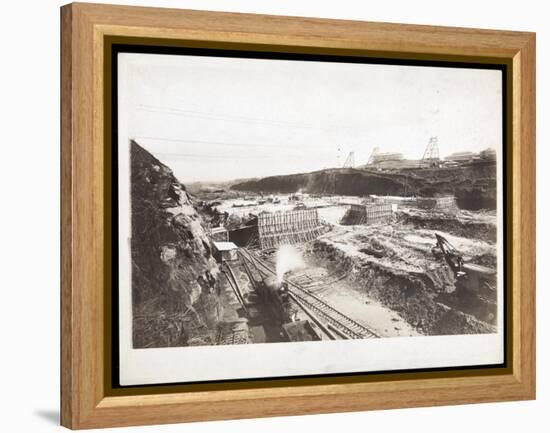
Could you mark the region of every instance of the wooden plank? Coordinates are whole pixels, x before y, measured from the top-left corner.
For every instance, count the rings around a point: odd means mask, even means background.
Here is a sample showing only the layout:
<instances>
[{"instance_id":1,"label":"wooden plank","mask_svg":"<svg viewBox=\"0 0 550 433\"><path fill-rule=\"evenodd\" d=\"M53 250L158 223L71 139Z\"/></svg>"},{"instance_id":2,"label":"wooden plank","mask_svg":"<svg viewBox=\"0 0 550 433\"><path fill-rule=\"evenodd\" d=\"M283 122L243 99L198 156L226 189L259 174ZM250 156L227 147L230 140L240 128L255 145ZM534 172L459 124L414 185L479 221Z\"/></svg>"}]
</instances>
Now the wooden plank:
<instances>
[{"instance_id":1,"label":"wooden plank","mask_svg":"<svg viewBox=\"0 0 550 433\"><path fill-rule=\"evenodd\" d=\"M514 346L513 350L514 362L514 374L523 387L528 398L535 398L536 392L536 332L535 328L536 274L535 244L536 240L536 206L535 202L536 172L536 119L536 70L535 66L536 44L534 34L514 58L513 107L513 153L512 164L513 200L512 204L513 220L512 236L513 242L513 318Z\"/></svg>"},{"instance_id":2,"label":"wooden plank","mask_svg":"<svg viewBox=\"0 0 550 433\"><path fill-rule=\"evenodd\" d=\"M61 424L72 428L73 409L77 400L73 372L75 356L72 345L73 338L72 269L72 158L73 154L72 145L72 85L73 81L72 54L73 50L72 13L71 8L62 8L61 13L61 84L61 147L61 182L60 186L61 202L61 240L61 270L61 339L60 343L61 351L61 396L60 412Z\"/></svg>"}]
</instances>

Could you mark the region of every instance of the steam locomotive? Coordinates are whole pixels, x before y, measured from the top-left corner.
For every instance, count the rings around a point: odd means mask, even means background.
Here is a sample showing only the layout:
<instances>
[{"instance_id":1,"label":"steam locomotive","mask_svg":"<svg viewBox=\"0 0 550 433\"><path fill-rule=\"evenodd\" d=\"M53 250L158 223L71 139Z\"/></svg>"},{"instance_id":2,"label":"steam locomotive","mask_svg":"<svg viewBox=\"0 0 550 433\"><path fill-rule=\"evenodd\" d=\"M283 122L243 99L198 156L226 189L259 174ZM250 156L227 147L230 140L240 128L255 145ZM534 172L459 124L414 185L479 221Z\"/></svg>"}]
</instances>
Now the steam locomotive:
<instances>
[{"instance_id":1,"label":"steam locomotive","mask_svg":"<svg viewBox=\"0 0 550 433\"><path fill-rule=\"evenodd\" d=\"M313 341L321 339L316 329L309 320L297 320L298 310L296 304L292 303L287 281L279 282L276 277L266 277L258 287L257 292L272 318L281 330L281 336L283 341Z\"/></svg>"}]
</instances>

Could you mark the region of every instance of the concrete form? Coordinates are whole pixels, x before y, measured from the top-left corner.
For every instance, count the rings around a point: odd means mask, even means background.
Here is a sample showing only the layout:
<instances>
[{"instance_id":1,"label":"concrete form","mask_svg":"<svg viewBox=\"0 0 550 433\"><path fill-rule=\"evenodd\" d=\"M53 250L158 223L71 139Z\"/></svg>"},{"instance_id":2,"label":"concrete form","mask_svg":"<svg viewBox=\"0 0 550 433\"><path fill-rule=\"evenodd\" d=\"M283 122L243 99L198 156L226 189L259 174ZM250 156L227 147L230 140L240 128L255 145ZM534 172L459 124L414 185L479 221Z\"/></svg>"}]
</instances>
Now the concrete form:
<instances>
[{"instance_id":1,"label":"concrete form","mask_svg":"<svg viewBox=\"0 0 550 433\"><path fill-rule=\"evenodd\" d=\"M230 241L229 240L229 235L227 229L224 227L214 227L210 229L210 235L213 241L224 242Z\"/></svg>"},{"instance_id":2,"label":"concrete form","mask_svg":"<svg viewBox=\"0 0 550 433\"><path fill-rule=\"evenodd\" d=\"M393 213L393 205L390 203L367 203L365 204L352 204L343 219L342 224L349 225L368 225L388 222L391 218Z\"/></svg>"},{"instance_id":3,"label":"concrete form","mask_svg":"<svg viewBox=\"0 0 550 433\"><path fill-rule=\"evenodd\" d=\"M222 261L232 261L237 259L237 251L238 247L232 242L213 242L214 250L214 255L217 260Z\"/></svg>"},{"instance_id":4,"label":"concrete form","mask_svg":"<svg viewBox=\"0 0 550 433\"><path fill-rule=\"evenodd\" d=\"M408 198L385 196L370 196L365 201L366 205L377 204L393 204L393 210L396 211L398 206L401 207L414 207L426 210L431 210L436 212L449 213L456 213L458 210L458 206L454 195L440 195L442 196L430 197L406 197Z\"/></svg>"},{"instance_id":5,"label":"concrete form","mask_svg":"<svg viewBox=\"0 0 550 433\"><path fill-rule=\"evenodd\" d=\"M453 195L449 195L445 196L440 196L429 198L416 198L416 207L427 210L432 210L436 212L447 213L453 214L457 212L458 208L455 197Z\"/></svg>"},{"instance_id":6,"label":"concrete form","mask_svg":"<svg viewBox=\"0 0 550 433\"><path fill-rule=\"evenodd\" d=\"M450 161L458 161L456 162L470 161L474 159L479 157L479 154L469 151L465 151L463 152L456 152L452 154L445 157L445 160Z\"/></svg>"},{"instance_id":7,"label":"concrete form","mask_svg":"<svg viewBox=\"0 0 550 433\"><path fill-rule=\"evenodd\" d=\"M324 229L319 219L317 209L302 209L290 211L269 213L270 212L263 212L253 218L245 225L233 230L229 231L229 240L242 247L258 246L262 249L276 248L280 245L287 244L296 244L310 241L321 235Z\"/></svg>"},{"instance_id":8,"label":"concrete form","mask_svg":"<svg viewBox=\"0 0 550 433\"><path fill-rule=\"evenodd\" d=\"M283 244L296 244L310 241L322 234L323 228L319 220L317 209L303 209L284 212L266 213L262 213L258 215L258 241L260 248L264 249L271 248L275 248Z\"/></svg>"},{"instance_id":9,"label":"concrete form","mask_svg":"<svg viewBox=\"0 0 550 433\"><path fill-rule=\"evenodd\" d=\"M418 168L421 163L421 160L397 159L393 160L382 160L373 163L362 167L369 169L386 170L414 169Z\"/></svg>"}]
</instances>

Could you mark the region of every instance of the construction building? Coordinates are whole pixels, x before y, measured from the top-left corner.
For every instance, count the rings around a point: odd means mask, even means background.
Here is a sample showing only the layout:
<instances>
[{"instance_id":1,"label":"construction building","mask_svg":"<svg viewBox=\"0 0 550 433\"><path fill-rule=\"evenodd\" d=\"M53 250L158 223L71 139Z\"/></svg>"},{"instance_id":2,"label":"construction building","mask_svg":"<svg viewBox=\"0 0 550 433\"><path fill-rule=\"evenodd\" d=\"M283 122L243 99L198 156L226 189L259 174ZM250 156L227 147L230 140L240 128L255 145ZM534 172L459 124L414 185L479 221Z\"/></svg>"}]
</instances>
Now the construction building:
<instances>
[{"instance_id":1,"label":"construction building","mask_svg":"<svg viewBox=\"0 0 550 433\"><path fill-rule=\"evenodd\" d=\"M438 167L440 163L438 140L438 136L431 136L427 145L421 159L417 160L405 159L402 153L392 152L380 153L378 147L375 147L367 163L364 167L367 168L373 168L379 170L394 170L420 168Z\"/></svg>"},{"instance_id":2,"label":"construction building","mask_svg":"<svg viewBox=\"0 0 550 433\"><path fill-rule=\"evenodd\" d=\"M411 169L418 168L420 164L421 164L419 160L413 160L401 158L402 159L393 159L393 157L387 157L389 158L379 159L370 165L364 166L367 168L374 168L380 170L392 170Z\"/></svg>"},{"instance_id":3,"label":"construction building","mask_svg":"<svg viewBox=\"0 0 550 433\"><path fill-rule=\"evenodd\" d=\"M438 136L432 136L429 141L421 158L417 160L405 159L402 153L394 152L380 153L378 147L374 148L367 163L360 168L373 169L381 171L388 170L415 169L422 169L444 167L455 167L462 164L495 161L497 156L495 149L489 148L485 149L478 153L468 151L456 152L449 155L442 159L440 158L438 140Z\"/></svg>"},{"instance_id":4,"label":"construction building","mask_svg":"<svg viewBox=\"0 0 550 433\"><path fill-rule=\"evenodd\" d=\"M467 151L463 151L465 152L456 152L452 154L445 157L446 162L447 161L462 162L467 162L479 158L479 155L473 152Z\"/></svg>"},{"instance_id":5,"label":"construction building","mask_svg":"<svg viewBox=\"0 0 550 433\"><path fill-rule=\"evenodd\" d=\"M216 260L220 262L225 261L232 261L237 260L237 252L238 248L236 244L232 242L213 242L213 255Z\"/></svg>"},{"instance_id":6,"label":"construction building","mask_svg":"<svg viewBox=\"0 0 550 433\"><path fill-rule=\"evenodd\" d=\"M379 153L376 149L371 156L367 165L367 166L379 168L398 168L406 161L402 153L396 153L392 152L384 153Z\"/></svg>"},{"instance_id":7,"label":"construction building","mask_svg":"<svg viewBox=\"0 0 550 433\"><path fill-rule=\"evenodd\" d=\"M480 154L480 158L484 160L487 160L496 161L497 157L496 150L491 148L487 148L487 149L481 151Z\"/></svg>"}]
</instances>

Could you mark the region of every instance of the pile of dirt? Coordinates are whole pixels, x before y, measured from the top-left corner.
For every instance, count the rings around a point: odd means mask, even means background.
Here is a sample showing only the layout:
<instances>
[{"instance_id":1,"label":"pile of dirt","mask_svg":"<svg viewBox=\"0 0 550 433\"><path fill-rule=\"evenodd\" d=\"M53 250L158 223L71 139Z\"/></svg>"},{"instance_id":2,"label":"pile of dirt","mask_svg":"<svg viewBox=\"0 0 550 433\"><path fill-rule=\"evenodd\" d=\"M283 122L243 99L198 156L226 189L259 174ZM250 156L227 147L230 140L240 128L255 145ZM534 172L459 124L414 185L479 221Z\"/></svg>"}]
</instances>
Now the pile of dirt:
<instances>
[{"instance_id":1,"label":"pile of dirt","mask_svg":"<svg viewBox=\"0 0 550 433\"><path fill-rule=\"evenodd\" d=\"M490 219L486 218L482 219L477 219L469 217L464 217L459 214L447 214L427 211L407 209L396 213L396 218L399 223L405 225L409 225L416 229L424 229L447 232L457 236L475 239L493 243L496 242L497 236L496 218Z\"/></svg>"},{"instance_id":2,"label":"pile of dirt","mask_svg":"<svg viewBox=\"0 0 550 433\"><path fill-rule=\"evenodd\" d=\"M493 326L459 310L450 308L438 301L441 293L445 288L454 284L452 275L442 266L415 266L412 257L416 252L396 251L400 246L392 246L393 242L385 242L379 238L372 244L361 243L355 248L349 246L354 243L347 239L340 242L325 238L319 238L312 247L316 257L342 272L346 272L351 280L369 296L378 301L383 305L395 311L419 332L426 335L474 334L495 332ZM370 254L371 249L378 254Z\"/></svg>"},{"instance_id":3,"label":"pile of dirt","mask_svg":"<svg viewBox=\"0 0 550 433\"><path fill-rule=\"evenodd\" d=\"M135 348L177 346L200 344L212 344L215 338L215 330L223 310L220 301L219 267L212 256L210 242L203 227L202 221L183 185L176 179L171 170L132 140L131 145L131 235L133 330L133 344Z\"/></svg>"}]
</instances>

